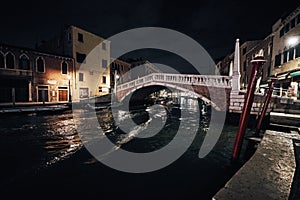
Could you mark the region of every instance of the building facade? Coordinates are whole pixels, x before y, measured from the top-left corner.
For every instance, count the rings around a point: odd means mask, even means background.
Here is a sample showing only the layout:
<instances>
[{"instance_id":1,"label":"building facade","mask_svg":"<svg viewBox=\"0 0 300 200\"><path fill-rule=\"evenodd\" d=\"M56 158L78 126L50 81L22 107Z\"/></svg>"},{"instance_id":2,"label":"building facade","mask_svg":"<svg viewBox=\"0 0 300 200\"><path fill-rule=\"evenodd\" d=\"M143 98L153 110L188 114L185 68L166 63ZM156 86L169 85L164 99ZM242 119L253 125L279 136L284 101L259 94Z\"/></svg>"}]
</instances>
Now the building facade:
<instances>
[{"instance_id":1,"label":"building facade","mask_svg":"<svg viewBox=\"0 0 300 200\"><path fill-rule=\"evenodd\" d=\"M50 54L41 52L31 49L2 44L0 47L0 102L57 102L70 101L72 94L71 89L73 85L72 79L74 76L74 62L72 58L64 56Z\"/></svg>"},{"instance_id":2,"label":"building facade","mask_svg":"<svg viewBox=\"0 0 300 200\"><path fill-rule=\"evenodd\" d=\"M264 54L264 58L266 61L263 65L259 73L260 73L260 78L258 84L262 87L268 87L268 80L270 79L271 73L271 62L272 54L273 38L273 34L268 35L265 39L257 41L254 43L252 43L251 48L249 48L246 52L244 49L242 50L244 55L241 59L243 63L241 63L242 79L243 87L245 90L248 84L248 80L250 80L250 78L252 67L251 61L260 50L263 50Z\"/></svg>"},{"instance_id":3,"label":"building facade","mask_svg":"<svg viewBox=\"0 0 300 200\"><path fill-rule=\"evenodd\" d=\"M272 75L277 75L279 79L276 85L277 95L282 96L287 96L299 99L299 95L300 69L300 6L287 16L279 19L273 26L272 29L274 37L273 40L272 63Z\"/></svg>"},{"instance_id":4,"label":"building facade","mask_svg":"<svg viewBox=\"0 0 300 200\"><path fill-rule=\"evenodd\" d=\"M240 80L240 84L241 88L239 89L244 89L247 87L248 81L248 76L250 75L251 69L249 65L250 61L251 61L251 57L249 57L256 49L256 48L261 41L259 40L255 40L253 41L247 41L243 43L240 46L240 76L241 74ZM233 70L234 56L234 52L232 52L216 63L216 68L215 73L218 73L215 75L221 75L232 76Z\"/></svg>"},{"instance_id":5,"label":"building facade","mask_svg":"<svg viewBox=\"0 0 300 200\"><path fill-rule=\"evenodd\" d=\"M131 79L131 73L129 72L131 68L131 64L126 62L119 59L117 59L111 58L110 70L110 75L111 87L114 93L115 90L116 92L116 88L115 88L117 81L121 83L124 82L129 82Z\"/></svg>"},{"instance_id":6,"label":"building facade","mask_svg":"<svg viewBox=\"0 0 300 200\"><path fill-rule=\"evenodd\" d=\"M62 31L60 35L48 41L44 41L43 43L38 45L38 49L41 49L66 55L70 56L74 58L75 64L75 70L73 92L73 100L77 101L81 99L109 94L111 90L110 71L110 42L104 39L99 36L74 26L66 26Z\"/></svg>"}]
</instances>

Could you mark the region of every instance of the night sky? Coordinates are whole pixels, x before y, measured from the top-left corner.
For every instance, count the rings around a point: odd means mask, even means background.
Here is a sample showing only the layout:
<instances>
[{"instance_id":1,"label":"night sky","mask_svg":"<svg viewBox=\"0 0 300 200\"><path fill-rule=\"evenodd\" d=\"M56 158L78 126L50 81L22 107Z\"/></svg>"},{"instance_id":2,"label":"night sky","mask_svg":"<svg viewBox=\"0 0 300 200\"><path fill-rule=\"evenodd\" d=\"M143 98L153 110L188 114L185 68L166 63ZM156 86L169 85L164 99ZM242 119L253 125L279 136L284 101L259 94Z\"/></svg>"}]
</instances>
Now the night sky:
<instances>
[{"instance_id":1,"label":"night sky","mask_svg":"<svg viewBox=\"0 0 300 200\"><path fill-rule=\"evenodd\" d=\"M139 27L154 26L173 29L181 32L191 37L200 43L209 52L214 60L229 53L234 47L235 38L239 37L243 41L249 40L262 39L270 33L272 25L285 13L295 9L300 3L294 0L284 1L277 3L273 1L257 0L250 1L234 0L227 0L183 1L171 1L161 0L143 1L139 0L127 1L118 1L114 0L102 1L77 0L69 1L40 1L6 1L1 7L1 21L0 42L20 46L33 47L37 41L46 40L58 33L65 24L72 24L82 28L106 38L125 30Z\"/></svg>"}]
</instances>

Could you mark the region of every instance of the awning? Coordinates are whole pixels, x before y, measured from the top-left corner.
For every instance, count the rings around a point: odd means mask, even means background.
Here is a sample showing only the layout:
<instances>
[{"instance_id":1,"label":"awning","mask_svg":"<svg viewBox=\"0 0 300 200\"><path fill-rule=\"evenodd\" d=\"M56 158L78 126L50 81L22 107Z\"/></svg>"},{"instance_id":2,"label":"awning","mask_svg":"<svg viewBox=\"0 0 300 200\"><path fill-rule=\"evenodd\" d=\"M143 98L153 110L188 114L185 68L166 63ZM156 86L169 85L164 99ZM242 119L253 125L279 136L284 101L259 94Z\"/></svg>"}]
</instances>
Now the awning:
<instances>
[{"instance_id":1,"label":"awning","mask_svg":"<svg viewBox=\"0 0 300 200\"><path fill-rule=\"evenodd\" d=\"M300 75L300 71L298 71L288 74L292 77L299 76Z\"/></svg>"}]
</instances>

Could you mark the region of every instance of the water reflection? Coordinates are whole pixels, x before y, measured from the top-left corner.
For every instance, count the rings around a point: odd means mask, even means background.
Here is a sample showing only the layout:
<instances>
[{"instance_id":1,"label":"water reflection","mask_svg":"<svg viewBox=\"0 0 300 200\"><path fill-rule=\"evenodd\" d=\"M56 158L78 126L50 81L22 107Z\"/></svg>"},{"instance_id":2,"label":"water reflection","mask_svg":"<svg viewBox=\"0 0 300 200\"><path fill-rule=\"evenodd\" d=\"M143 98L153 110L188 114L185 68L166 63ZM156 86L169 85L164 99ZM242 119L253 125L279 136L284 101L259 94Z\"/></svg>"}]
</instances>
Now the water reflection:
<instances>
[{"instance_id":1,"label":"water reflection","mask_svg":"<svg viewBox=\"0 0 300 200\"><path fill-rule=\"evenodd\" d=\"M110 109L97 110L97 115L84 114L85 118L73 118L73 115L82 115L83 111L73 112L69 111L53 115L42 114L20 115L10 115L0 118L0 158L4 161L1 165L0 180L0 185L7 185L23 177L31 177L27 174L37 174L42 169L56 169L52 173L55 177L51 177L51 173L44 175L52 183L58 187L69 187L68 189L76 188L78 182L85 183L96 175L100 180L109 181L111 177L116 177L117 172L101 165L86 152L80 140L89 141L95 138L95 134L89 134L90 127L86 125L87 134L79 137L76 130L76 124L88 124L85 122L97 116L99 132L96 137L100 139L107 136L117 146L113 151L119 148L134 152L148 152L156 150L168 144L176 133L179 123L183 123L187 135L198 125L195 114L195 105L172 109L170 108L153 110L149 107L144 110L126 112L119 110L117 115L118 119L114 119ZM210 111L200 108L203 112L199 123L200 127L192 144L187 151L176 163L165 169L150 175L144 174L140 181L150 187L153 176L160 180L156 184L168 184L172 185L177 178L182 175L184 182L193 181L202 186L201 191L207 192L205 188L210 188L208 196L224 183L229 176L231 152L237 127L226 125L218 142L212 151L203 159L198 158L199 149L208 130L214 127L209 127ZM123 132L119 127L120 123L125 123L132 118L143 128L136 130L133 126L131 132ZM156 121L160 123L157 127L163 127L162 131L155 131L159 134L152 135L150 126ZM124 179L134 186L139 187L131 177ZM174 149L184 143L185 138L183 136L178 143L174 144ZM181 117L181 112L188 112L187 118ZM198 186L188 185L198 192ZM109 191L109 187L103 183L102 187ZM73 176L74 183L67 180ZM126 175L118 172L119 178ZM88 175L83 174L77 177L84 170ZM54 175L59 172L62 178ZM99 169L107 174L99 173ZM74 173L73 166L77 166ZM164 190L162 186L157 190Z\"/></svg>"}]
</instances>

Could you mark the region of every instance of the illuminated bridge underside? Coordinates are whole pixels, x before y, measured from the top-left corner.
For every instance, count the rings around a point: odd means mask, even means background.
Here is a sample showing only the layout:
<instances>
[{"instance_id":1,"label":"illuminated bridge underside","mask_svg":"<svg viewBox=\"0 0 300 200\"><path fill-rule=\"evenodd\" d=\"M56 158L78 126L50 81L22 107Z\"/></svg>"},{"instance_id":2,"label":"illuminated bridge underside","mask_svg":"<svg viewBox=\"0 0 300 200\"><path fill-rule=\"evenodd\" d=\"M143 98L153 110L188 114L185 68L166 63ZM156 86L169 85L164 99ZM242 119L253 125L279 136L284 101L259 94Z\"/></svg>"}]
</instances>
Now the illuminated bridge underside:
<instances>
[{"instance_id":1,"label":"illuminated bridge underside","mask_svg":"<svg viewBox=\"0 0 300 200\"><path fill-rule=\"evenodd\" d=\"M117 97L118 101L123 101L125 97L140 89L152 86L161 86L178 90L185 92L189 96L200 99L207 103L211 104L216 110L228 110L229 101L231 88L230 83L230 77L226 76L206 75L199 75L177 74L154 73L148 75L126 83L122 84L117 87Z\"/></svg>"}]
</instances>

